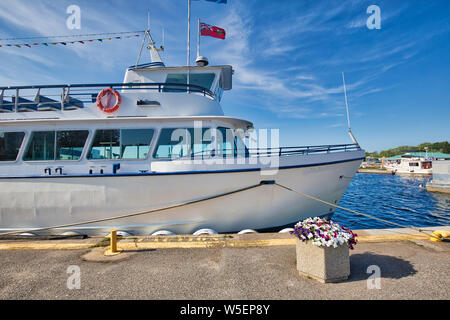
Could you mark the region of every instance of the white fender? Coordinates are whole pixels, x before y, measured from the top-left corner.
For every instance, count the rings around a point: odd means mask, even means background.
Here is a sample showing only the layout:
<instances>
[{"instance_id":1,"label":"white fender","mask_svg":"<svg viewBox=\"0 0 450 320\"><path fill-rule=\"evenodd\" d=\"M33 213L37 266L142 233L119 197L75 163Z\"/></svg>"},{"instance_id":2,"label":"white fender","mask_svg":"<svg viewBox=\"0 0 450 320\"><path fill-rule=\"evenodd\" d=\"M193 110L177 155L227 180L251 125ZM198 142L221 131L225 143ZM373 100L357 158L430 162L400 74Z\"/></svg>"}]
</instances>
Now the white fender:
<instances>
[{"instance_id":1,"label":"white fender","mask_svg":"<svg viewBox=\"0 0 450 320\"><path fill-rule=\"evenodd\" d=\"M165 236L174 235L174 233L170 231L166 230L159 230L157 231L152 233L151 235L154 236Z\"/></svg>"},{"instance_id":2,"label":"white fender","mask_svg":"<svg viewBox=\"0 0 450 320\"><path fill-rule=\"evenodd\" d=\"M294 231L294 229L292 228L286 228L281 230L280 229L279 233L288 233Z\"/></svg>"},{"instance_id":3,"label":"white fender","mask_svg":"<svg viewBox=\"0 0 450 320\"><path fill-rule=\"evenodd\" d=\"M21 233L18 235L23 236L37 236L37 234L29 232L24 232L26 233Z\"/></svg>"},{"instance_id":4,"label":"white fender","mask_svg":"<svg viewBox=\"0 0 450 320\"><path fill-rule=\"evenodd\" d=\"M211 229L210 229L204 228L206 229L201 229L196 231L196 232L193 233L194 236L201 235L210 234L208 235L213 235L218 234L215 230Z\"/></svg>"},{"instance_id":5,"label":"white fender","mask_svg":"<svg viewBox=\"0 0 450 320\"><path fill-rule=\"evenodd\" d=\"M256 233L258 232L252 229L243 229L245 230L241 230L241 231L237 233L240 234L247 234Z\"/></svg>"},{"instance_id":6,"label":"white fender","mask_svg":"<svg viewBox=\"0 0 450 320\"><path fill-rule=\"evenodd\" d=\"M61 234L61 235L66 236L75 236L82 235L78 232L74 231L66 231L62 233Z\"/></svg>"},{"instance_id":7,"label":"white fender","mask_svg":"<svg viewBox=\"0 0 450 320\"><path fill-rule=\"evenodd\" d=\"M117 232L117 236L127 237L128 236L132 236L132 234L130 232L126 231L118 230Z\"/></svg>"}]
</instances>

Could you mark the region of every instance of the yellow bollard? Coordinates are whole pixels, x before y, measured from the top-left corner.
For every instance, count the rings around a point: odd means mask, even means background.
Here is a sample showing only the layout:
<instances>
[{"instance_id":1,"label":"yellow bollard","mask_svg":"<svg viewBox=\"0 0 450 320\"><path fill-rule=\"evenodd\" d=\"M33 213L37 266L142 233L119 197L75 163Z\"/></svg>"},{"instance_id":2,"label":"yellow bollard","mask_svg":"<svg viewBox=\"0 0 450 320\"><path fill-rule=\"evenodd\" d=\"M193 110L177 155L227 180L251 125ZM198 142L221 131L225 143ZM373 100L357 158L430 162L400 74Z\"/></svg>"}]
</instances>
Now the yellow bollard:
<instances>
[{"instance_id":1,"label":"yellow bollard","mask_svg":"<svg viewBox=\"0 0 450 320\"><path fill-rule=\"evenodd\" d=\"M113 253L117 253L117 230L111 230L110 239L110 252Z\"/></svg>"},{"instance_id":2,"label":"yellow bollard","mask_svg":"<svg viewBox=\"0 0 450 320\"><path fill-rule=\"evenodd\" d=\"M440 242L445 238L450 237L450 232L442 230L437 230L432 233L433 236L432 237L431 236L429 240L433 242Z\"/></svg>"},{"instance_id":3,"label":"yellow bollard","mask_svg":"<svg viewBox=\"0 0 450 320\"><path fill-rule=\"evenodd\" d=\"M117 230L111 230L110 235L110 250L105 251L104 254L106 256L111 256L115 255L120 254L122 250L117 248Z\"/></svg>"}]
</instances>

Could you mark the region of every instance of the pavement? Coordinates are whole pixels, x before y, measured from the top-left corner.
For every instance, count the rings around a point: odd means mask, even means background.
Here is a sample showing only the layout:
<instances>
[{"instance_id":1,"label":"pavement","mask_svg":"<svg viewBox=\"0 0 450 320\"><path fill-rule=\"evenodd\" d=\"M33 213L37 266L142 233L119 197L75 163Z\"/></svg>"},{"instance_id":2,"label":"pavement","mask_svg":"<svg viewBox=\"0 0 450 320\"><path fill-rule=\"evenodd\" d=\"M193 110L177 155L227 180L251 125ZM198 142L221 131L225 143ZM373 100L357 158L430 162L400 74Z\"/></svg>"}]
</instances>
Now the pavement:
<instances>
[{"instance_id":1,"label":"pavement","mask_svg":"<svg viewBox=\"0 0 450 320\"><path fill-rule=\"evenodd\" d=\"M450 300L450 241L430 242L427 236L411 231L394 229L390 230L358 230L359 242L350 253L351 275L345 282L324 284L299 275L296 269L295 243L289 234L224 235L195 237L189 236L129 238L122 239L117 246L123 250L119 255L104 256L108 243L99 238L34 241L12 240L0 240L0 299L221 299L293 299L297 300L314 299L427 299ZM379 282L374 281L374 270L380 270ZM440 230L450 230L450 227L439 227Z\"/></svg>"}]
</instances>

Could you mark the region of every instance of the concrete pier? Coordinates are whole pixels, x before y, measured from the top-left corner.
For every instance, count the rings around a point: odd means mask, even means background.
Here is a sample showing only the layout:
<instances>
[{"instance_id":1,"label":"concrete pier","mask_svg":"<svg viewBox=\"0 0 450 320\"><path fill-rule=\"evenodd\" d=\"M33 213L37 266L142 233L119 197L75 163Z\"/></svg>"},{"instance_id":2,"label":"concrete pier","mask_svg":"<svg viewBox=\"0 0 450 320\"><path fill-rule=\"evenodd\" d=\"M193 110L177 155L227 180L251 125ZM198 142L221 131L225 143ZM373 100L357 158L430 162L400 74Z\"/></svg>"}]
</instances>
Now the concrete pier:
<instances>
[{"instance_id":1,"label":"concrete pier","mask_svg":"<svg viewBox=\"0 0 450 320\"><path fill-rule=\"evenodd\" d=\"M124 252L111 257L103 255L110 243L100 238L53 240L0 240L0 260L2 264L0 271L0 299L319 299L450 299L450 279L447 274L450 267L450 243L446 241L440 242L430 242L427 235L404 229L385 229L381 230L356 230L359 242L350 253L351 275L347 281L331 284L323 284L299 275L296 269L295 240L292 235L271 233L259 234L200 236L138 237L122 238L116 246ZM79 267L80 289L68 289L69 266ZM450 227L426 228L430 232L436 230L450 230ZM379 270L379 280L375 280L375 270Z\"/></svg>"},{"instance_id":2,"label":"concrete pier","mask_svg":"<svg viewBox=\"0 0 450 320\"><path fill-rule=\"evenodd\" d=\"M396 174L391 171L393 170L388 170L367 168L359 168L357 171L357 173L363 173L380 174L391 175Z\"/></svg>"}]
</instances>

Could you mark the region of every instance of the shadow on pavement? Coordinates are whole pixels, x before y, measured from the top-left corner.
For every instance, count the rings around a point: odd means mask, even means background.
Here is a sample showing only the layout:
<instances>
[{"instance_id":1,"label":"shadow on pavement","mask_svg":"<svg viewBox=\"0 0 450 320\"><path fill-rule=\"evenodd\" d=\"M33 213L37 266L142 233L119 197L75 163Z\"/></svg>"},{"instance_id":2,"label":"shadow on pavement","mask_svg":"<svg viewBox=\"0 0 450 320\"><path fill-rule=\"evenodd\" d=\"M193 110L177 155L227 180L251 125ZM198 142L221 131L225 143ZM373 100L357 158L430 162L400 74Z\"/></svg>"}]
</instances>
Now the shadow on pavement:
<instances>
[{"instance_id":1,"label":"shadow on pavement","mask_svg":"<svg viewBox=\"0 0 450 320\"><path fill-rule=\"evenodd\" d=\"M380 277L383 278L398 279L411 276L417 273L412 264L408 261L393 256L374 254L376 253L367 252L362 254L354 254L350 256L350 264L351 274L347 281L350 282L354 281L367 280L369 277L374 275L374 269L368 269L369 266L378 266L380 271Z\"/></svg>"}]
</instances>

